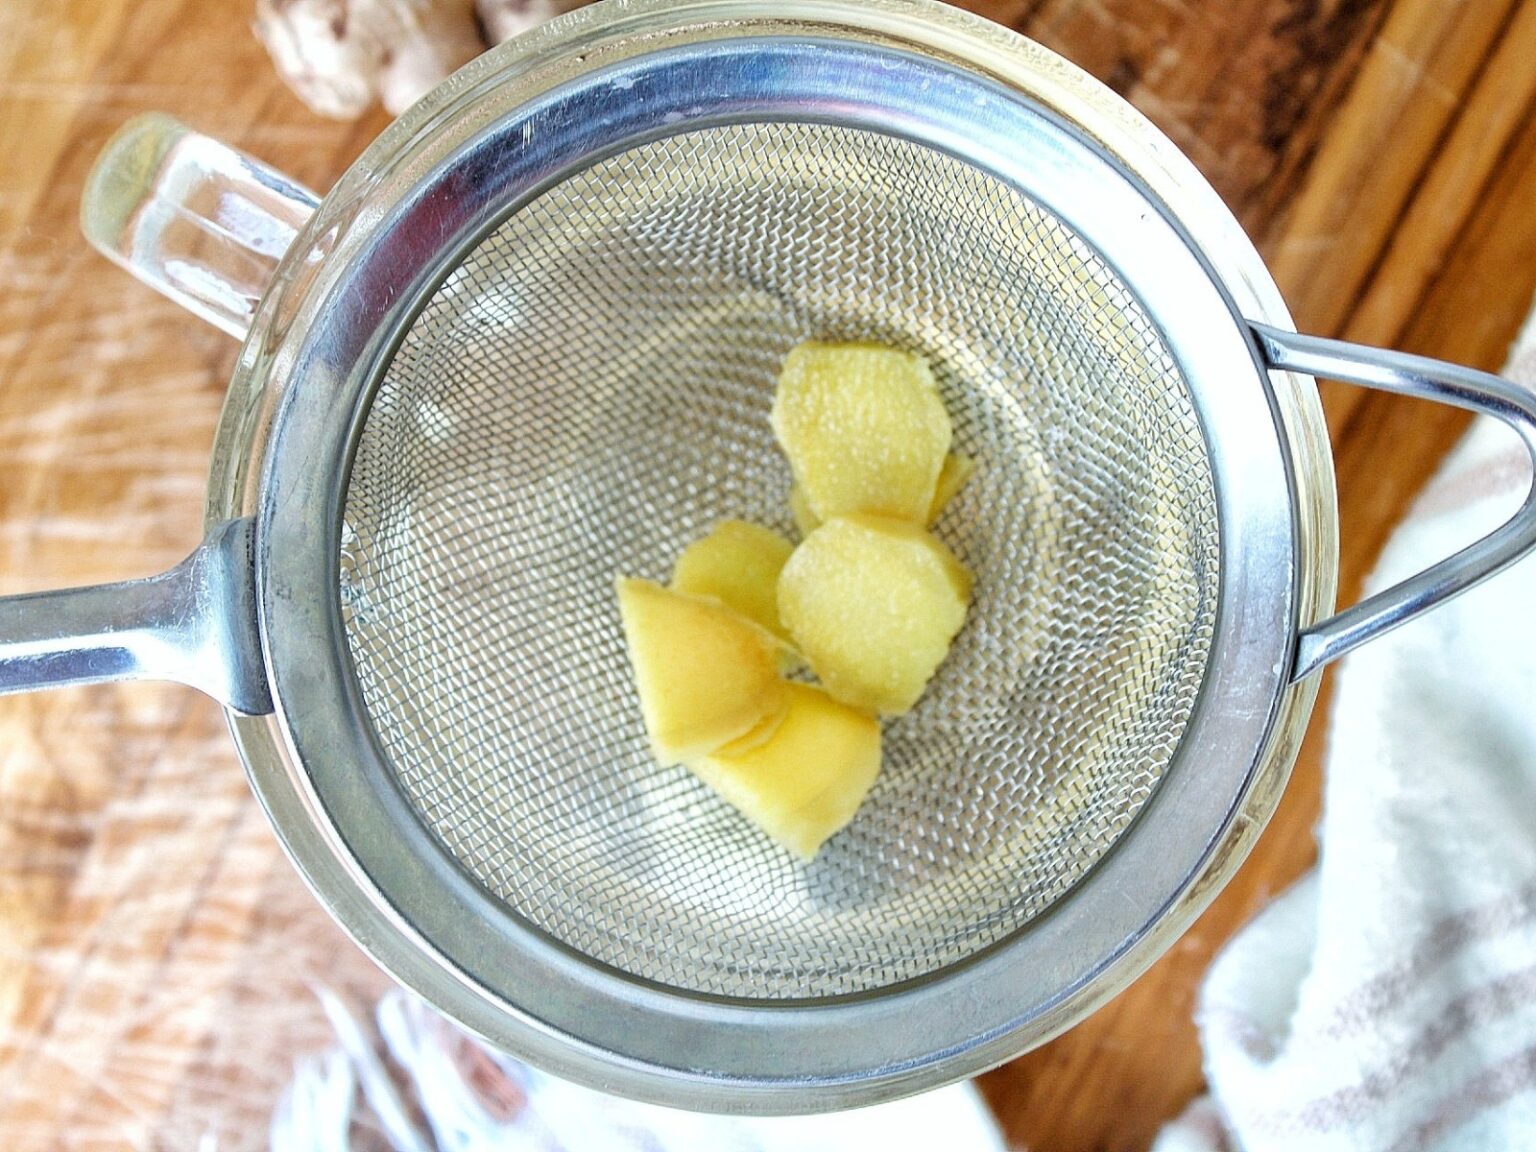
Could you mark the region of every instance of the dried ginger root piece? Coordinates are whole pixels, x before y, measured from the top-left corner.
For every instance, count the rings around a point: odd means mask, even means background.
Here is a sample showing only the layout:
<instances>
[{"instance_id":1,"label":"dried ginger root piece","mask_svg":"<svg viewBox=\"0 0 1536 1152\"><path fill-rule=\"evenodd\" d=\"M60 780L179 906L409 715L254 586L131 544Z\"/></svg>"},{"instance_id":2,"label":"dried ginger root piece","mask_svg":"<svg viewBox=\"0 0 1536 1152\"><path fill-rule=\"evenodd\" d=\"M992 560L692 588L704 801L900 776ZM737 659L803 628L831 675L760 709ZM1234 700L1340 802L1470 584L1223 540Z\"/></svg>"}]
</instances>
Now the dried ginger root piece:
<instances>
[{"instance_id":1,"label":"dried ginger root piece","mask_svg":"<svg viewBox=\"0 0 1536 1152\"><path fill-rule=\"evenodd\" d=\"M309 108L319 114L338 119L356 118L378 99L391 114L398 115L454 71L485 50L471 0L258 0L254 27L284 81Z\"/></svg>"},{"instance_id":2,"label":"dried ginger root piece","mask_svg":"<svg viewBox=\"0 0 1536 1152\"><path fill-rule=\"evenodd\" d=\"M475 10L490 45L500 44L553 18L583 6L590 0L475 0Z\"/></svg>"}]
</instances>

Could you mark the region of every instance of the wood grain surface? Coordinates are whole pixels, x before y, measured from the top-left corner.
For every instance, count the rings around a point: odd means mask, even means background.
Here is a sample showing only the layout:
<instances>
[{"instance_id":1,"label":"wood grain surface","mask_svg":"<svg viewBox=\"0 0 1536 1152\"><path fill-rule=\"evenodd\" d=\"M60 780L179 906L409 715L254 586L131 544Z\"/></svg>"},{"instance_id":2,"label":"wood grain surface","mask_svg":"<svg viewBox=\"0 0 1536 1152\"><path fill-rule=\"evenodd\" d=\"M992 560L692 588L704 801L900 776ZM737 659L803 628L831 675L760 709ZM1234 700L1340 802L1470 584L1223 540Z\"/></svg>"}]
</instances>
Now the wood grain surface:
<instances>
[{"instance_id":1,"label":"wood grain surface","mask_svg":"<svg viewBox=\"0 0 1536 1152\"><path fill-rule=\"evenodd\" d=\"M321 978L368 995L381 980L302 892L249 794L215 705L184 689L132 684L0 700L0 1148L145 1148L263 1148L265 1118L295 1056L324 1042L324 1024L304 982ZM1259 242L1302 326L1497 369L1532 300L1536 271L1536 0L969 0L967 6L1036 38L1093 72L1140 107L1189 153ZM244 0L4 0L0 15L0 594L143 575L170 566L197 543L211 432L236 348L88 251L75 221L84 173L107 136L134 112L159 108L256 155L323 190L385 124L381 114L343 125L314 118L279 85L252 34ZM1324 698L1281 810L1238 877L1178 946L1110 1006L1060 1039L981 1080L1014 1146L1056 1152L1138 1149L1202 1087L1191 1009L1199 979L1215 948L1312 862L1327 708ZM1391 527L1465 422L1451 411L1325 384L1340 483L1343 596L1353 598Z\"/></svg>"}]
</instances>

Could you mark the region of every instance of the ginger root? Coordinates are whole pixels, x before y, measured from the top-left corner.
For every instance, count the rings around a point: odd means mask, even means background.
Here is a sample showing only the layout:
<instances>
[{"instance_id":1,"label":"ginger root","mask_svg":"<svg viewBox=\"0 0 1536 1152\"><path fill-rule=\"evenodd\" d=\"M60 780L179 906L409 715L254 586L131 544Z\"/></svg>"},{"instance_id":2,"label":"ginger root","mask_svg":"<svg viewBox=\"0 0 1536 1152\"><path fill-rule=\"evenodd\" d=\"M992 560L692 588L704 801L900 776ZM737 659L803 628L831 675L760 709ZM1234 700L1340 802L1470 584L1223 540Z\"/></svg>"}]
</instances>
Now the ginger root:
<instances>
[{"instance_id":1,"label":"ginger root","mask_svg":"<svg viewBox=\"0 0 1536 1152\"><path fill-rule=\"evenodd\" d=\"M475 8L486 39L490 45L500 44L554 17L582 6L590 0L475 0Z\"/></svg>"},{"instance_id":2,"label":"ginger root","mask_svg":"<svg viewBox=\"0 0 1536 1152\"><path fill-rule=\"evenodd\" d=\"M258 0L255 29L284 81L307 106L319 114L341 119L358 117L378 99L392 115L399 115L422 95L489 46L503 42L555 16L580 6L588 0Z\"/></svg>"},{"instance_id":3,"label":"ginger root","mask_svg":"<svg viewBox=\"0 0 1536 1152\"><path fill-rule=\"evenodd\" d=\"M255 29L285 82L306 105L319 114L340 119L358 117L378 99L391 114L398 115L448 75L483 51L470 0L258 0Z\"/></svg>"}]
</instances>

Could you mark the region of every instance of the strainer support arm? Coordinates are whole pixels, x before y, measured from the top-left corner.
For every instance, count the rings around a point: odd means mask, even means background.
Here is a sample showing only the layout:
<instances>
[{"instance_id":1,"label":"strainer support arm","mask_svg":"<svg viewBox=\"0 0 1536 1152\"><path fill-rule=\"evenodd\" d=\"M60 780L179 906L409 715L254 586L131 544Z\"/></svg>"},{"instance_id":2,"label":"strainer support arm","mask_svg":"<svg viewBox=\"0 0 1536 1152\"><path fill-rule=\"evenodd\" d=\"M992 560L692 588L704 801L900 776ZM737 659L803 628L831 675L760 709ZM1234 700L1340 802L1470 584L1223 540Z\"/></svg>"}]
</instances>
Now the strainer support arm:
<instances>
[{"instance_id":1,"label":"strainer support arm","mask_svg":"<svg viewBox=\"0 0 1536 1152\"><path fill-rule=\"evenodd\" d=\"M1289 332L1256 323L1251 326L1268 367L1328 378L1442 403L1500 419L1521 437L1536 469L1536 390L1495 375L1415 355ZM1294 683L1364 643L1432 609L1499 572L1536 549L1536 477L1530 491L1516 515L1493 532L1423 572L1377 594L1300 633L1291 677Z\"/></svg>"},{"instance_id":2,"label":"strainer support arm","mask_svg":"<svg viewBox=\"0 0 1536 1152\"><path fill-rule=\"evenodd\" d=\"M155 577L117 584L46 592L0 599L0 695L46 688L134 679L165 679L198 688L238 713L253 715L272 711L261 660L253 585L253 521L242 519L215 525L201 546L176 568Z\"/></svg>"}]
</instances>

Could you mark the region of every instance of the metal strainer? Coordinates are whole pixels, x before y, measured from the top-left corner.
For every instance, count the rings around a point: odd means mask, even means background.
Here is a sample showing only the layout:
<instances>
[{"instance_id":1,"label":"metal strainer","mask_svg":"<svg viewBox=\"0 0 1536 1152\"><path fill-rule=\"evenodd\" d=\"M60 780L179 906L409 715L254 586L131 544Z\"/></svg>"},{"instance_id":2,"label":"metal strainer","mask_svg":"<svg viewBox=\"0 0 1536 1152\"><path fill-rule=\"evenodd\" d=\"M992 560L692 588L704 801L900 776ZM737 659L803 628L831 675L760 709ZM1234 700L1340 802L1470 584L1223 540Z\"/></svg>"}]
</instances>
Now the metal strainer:
<instances>
[{"instance_id":1,"label":"metal strainer","mask_svg":"<svg viewBox=\"0 0 1536 1152\"><path fill-rule=\"evenodd\" d=\"M685 990L775 1000L864 992L932 974L1010 935L1077 881L1126 828L1161 777L1193 711L1215 626L1219 539L1212 471L1189 392L1145 312L1100 256L1023 193L953 157L886 135L834 125L774 122L726 125L670 136L596 163L538 196L469 250L406 330L362 425L344 506L341 575L346 639L367 713L408 800L466 871L549 935L614 968ZM616 572L666 578L673 558L718 520L737 514L787 530L788 469L769 429L768 410L784 352L807 336L878 340L921 350L937 367L960 447L983 464L944 533L980 579L972 621L923 707L889 729L885 772L860 817L808 868L774 846L682 769L659 772L645 740L610 585Z\"/></svg>"},{"instance_id":2,"label":"metal strainer","mask_svg":"<svg viewBox=\"0 0 1536 1152\"><path fill-rule=\"evenodd\" d=\"M1272 808L1316 689L1305 676L1346 649L1500 568L1536 543L1536 508L1442 568L1322 624L1334 582L1332 486L1315 392L1291 367L1424 394L1503 415L1536 450L1536 399L1496 377L1294 335L1258 259L1194 172L1135 113L1053 56L977 20L921 3L611 3L572 16L458 74L372 147L294 240L253 323L220 437L207 545L184 569L146 585L0 601L0 688L157 673L208 687L235 712L234 731L277 829L327 906L399 978L495 1041L580 1080L673 1104L786 1112L868 1102L975 1072L1061 1030L1149 963L1229 876ZM856 819L807 866L783 854L682 769L659 770L648 752L610 587L616 574L664 578L680 549L727 516L788 528L788 472L766 418L780 360L811 338L874 340L921 352L935 367L960 447L980 466L938 531L977 575L976 603L948 661L916 712L887 726L884 773ZM199 258L154 204L209 180L208 143L156 119L123 136L96 177L87 231L135 269L236 329L244 303L176 270ZM271 216L308 214L300 192L224 152L220 177Z\"/></svg>"}]
</instances>

